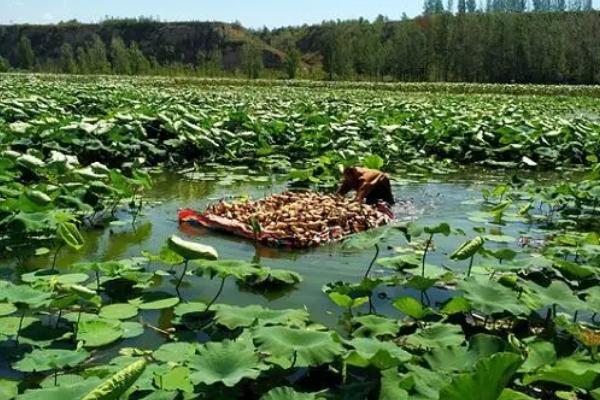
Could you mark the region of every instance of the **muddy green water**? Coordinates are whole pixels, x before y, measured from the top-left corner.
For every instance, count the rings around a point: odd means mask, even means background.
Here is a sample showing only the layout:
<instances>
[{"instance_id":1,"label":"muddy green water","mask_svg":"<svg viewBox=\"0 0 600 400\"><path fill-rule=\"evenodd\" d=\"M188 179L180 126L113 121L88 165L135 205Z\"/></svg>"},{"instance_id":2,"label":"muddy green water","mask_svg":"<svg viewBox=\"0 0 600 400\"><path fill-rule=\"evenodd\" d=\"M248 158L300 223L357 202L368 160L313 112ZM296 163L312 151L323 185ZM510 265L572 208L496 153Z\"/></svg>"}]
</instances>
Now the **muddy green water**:
<instances>
[{"instance_id":1,"label":"muddy green water","mask_svg":"<svg viewBox=\"0 0 600 400\"><path fill-rule=\"evenodd\" d=\"M228 280L218 302L235 305L258 304L272 308L307 308L313 320L335 329L339 328L342 311L320 290L324 284L336 281L360 282L374 251L346 252L339 243L304 251L293 251L260 247L252 242L201 229L179 226L176 220L177 209L187 207L202 211L209 204L224 198L246 195L257 198L286 189L285 182L267 183L245 182L228 185L215 181L189 181L174 173L156 175L154 188L147 193L149 200L159 203L145 209L135 229L129 225L110 229L99 229L86 232L86 247L78 253L62 252L56 264L65 272L72 263L89 260L111 260L140 255L143 250L157 252L172 233L216 247L222 259L238 259L257 262L272 268L283 268L299 272L304 280L295 289L273 293L255 293L242 290L233 279ZM415 220L423 224L447 222L455 229L460 228L471 237L475 235L473 227L486 224L469 221L467 212L480 210L478 203L482 198L480 190L501 177L464 175L439 181L429 179L425 182L406 180L397 181L393 188L396 198L402 202L410 202L410 207L397 206L395 210L398 219ZM208 301L213 297L219 286L219 280L187 276L179 292L185 301ZM453 235L448 238L436 238L435 250L428 255L428 262L459 270L466 267L465 263L454 263L446 256L465 238ZM118 347L156 348L165 338L147 328L143 336L119 342ZM145 321L163 328L169 327L170 311L144 312L141 316ZM401 317L384 296L374 296L374 307L378 313ZM380 258L395 255L394 247L405 245L404 238L398 237L383 245ZM529 226L512 222L508 227L501 228L503 233L517 237L531 230ZM408 294L419 295L408 289L381 287L376 293L386 293L389 299ZM165 277L154 290L174 293L174 278ZM428 293L433 303L445 300L451 293L432 288ZM48 267L50 260L38 258L29 263L28 268ZM14 265L6 265L0 266L0 274L6 276L14 271ZM394 273L379 267L374 267L372 276ZM102 358L114 355L116 347L104 352ZM364 306L358 313L367 311L368 307ZM159 264L150 268L162 268Z\"/></svg>"}]
</instances>

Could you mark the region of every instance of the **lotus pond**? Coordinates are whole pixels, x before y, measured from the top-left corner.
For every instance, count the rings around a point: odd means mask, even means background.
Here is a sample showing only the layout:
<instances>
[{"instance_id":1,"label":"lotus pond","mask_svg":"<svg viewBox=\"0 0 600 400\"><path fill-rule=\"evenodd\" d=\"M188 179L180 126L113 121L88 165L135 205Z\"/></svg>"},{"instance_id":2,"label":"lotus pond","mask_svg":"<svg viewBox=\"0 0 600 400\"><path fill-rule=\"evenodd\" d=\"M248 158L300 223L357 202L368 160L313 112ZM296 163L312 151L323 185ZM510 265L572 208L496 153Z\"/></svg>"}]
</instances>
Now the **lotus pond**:
<instances>
[{"instance_id":1,"label":"lotus pond","mask_svg":"<svg viewBox=\"0 0 600 400\"><path fill-rule=\"evenodd\" d=\"M479 399L599 399L600 289L599 102L587 97L557 97L531 96L392 93L343 87L284 88L172 85L164 80L5 75L0 82L0 399ZM177 208L201 209L221 199L253 199L292 188L330 190L339 178L339 165L362 165L386 169L394 181L396 224L315 249L301 251L267 248L248 241L176 223ZM187 242L211 246L196 257L168 241L173 234Z\"/></svg>"}]
</instances>

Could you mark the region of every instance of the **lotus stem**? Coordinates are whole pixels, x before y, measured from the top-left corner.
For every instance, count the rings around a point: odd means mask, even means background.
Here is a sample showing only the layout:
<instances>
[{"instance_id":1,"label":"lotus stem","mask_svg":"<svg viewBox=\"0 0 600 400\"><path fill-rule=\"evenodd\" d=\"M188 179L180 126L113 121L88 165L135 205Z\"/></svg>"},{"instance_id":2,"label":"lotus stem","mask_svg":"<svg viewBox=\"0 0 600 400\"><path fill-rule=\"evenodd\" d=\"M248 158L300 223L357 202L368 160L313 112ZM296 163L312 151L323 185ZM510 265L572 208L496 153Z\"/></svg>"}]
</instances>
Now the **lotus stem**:
<instances>
[{"instance_id":1,"label":"lotus stem","mask_svg":"<svg viewBox=\"0 0 600 400\"><path fill-rule=\"evenodd\" d=\"M424 277L425 275L425 269L426 257L431 243L433 238L434 233L431 233L427 241L422 260L422 272L421 276Z\"/></svg>"},{"instance_id":2,"label":"lotus stem","mask_svg":"<svg viewBox=\"0 0 600 400\"><path fill-rule=\"evenodd\" d=\"M573 318L573 322L576 323L577 321L578 315L578 311L575 311Z\"/></svg>"},{"instance_id":3,"label":"lotus stem","mask_svg":"<svg viewBox=\"0 0 600 400\"><path fill-rule=\"evenodd\" d=\"M99 293L100 291L100 280L99 271L97 270L96 269L95 274L97 287L96 292Z\"/></svg>"},{"instance_id":4,"label":"lotus stem","mask_svg":"<svg viewBox=\"0 0 600 400\"><path fill-rule=\"evenodd\" d=\"M182 273L180 277L177 282L176 287L176 291L178 291L181 284L184 278L187 271L189 260L186 259L184 263L184 268Z\"/></svg>"},{"instance_id":5,"label":"lotus stem","mask_svg":"<svg viewBox=\"0 0 600 400\"><path fill-rule=\"evenodd\" d=\"M55 369L54 372L54 386L57 386L57 379L58 373L58 369Z\"/></svg>"},{"instance_id":6,"label":"lotus stem","mask_svg":"<svg viewBox=\"0 0 600 400\"><path fill-rule=\"evenodd\" d=\"M469 267L468 268L467 277L470 277L473 264L474 260L474 254L473 254L470 259Z\"/></svg>"},{"instance_id":7,"label":"lotus stem","mask_svg":"<svg viewBox=\"0 0 600 400\"><path fill-rule=\"evenodd\" d=\"M20 345L19 344L19 340L23 322L24 320L25 315L25 311L24 310L20 318L16 338L15 337L16 346Z\"/></svg>"},{"instance_id":8,"label":"lotus stem","mask_svg":"<svg viewBox=\"0 0 600 400\"><path fill-rule=\"evenodd\" d=\"M374 264L379 255L380 249L379 244L375 244L375 254L371 261L369 266L363 278L363 280L366 280L367 279Z\"/></svg>"},{"instance_id":9,"label":"lotus stem","mask_svg":"<svg viewBox=\"0 0 600 400\"><path fill-rule=\"evenodd\" d=\"M74 327L74 338L75 342L77 342L78 330L81 317L82 312L81 308L78 313L78 315L76 323Z\"/></svg>"},{"instance_id":10,"label":"lotus stem","mask_svg":"<svg viewBox=\"0 0 600 400\"><path fill-rule=\"evenodd\" d=\"M59 310L55 325L55 329L57 329L59 324L60 319L62 315L62 308L60 309Z\"/></svg>"},{"instance_id":11,"label":"lotus stem","mask_svg":"<svg viewBox=\"0 0 600 400\"><path fill-rule=\"evenodd\" d=\"M64 244L64 243L61 242L57 248L54 254L53 260L51 268L51 272L54 272L55 270L56 263L57 259L57 257Z\"/></svg>"},{"instance_id":12,"label":"lotus stem","mask_svg":"<svg viewBox=\"0 0 600 400\"><path fill-rule=\"evenodd\" d=\"M209 303L206 308L204 312L209 311L210 307L215 303L218 297L219 297L223 290L226 278L227 277L223 277L218 291L214 297Z\"/></svg>"},{"instance_id":13,"label":"lotus stem","mask_svg":"<svg viewBox=\"0 0 600 400\"><path fill-rule=\"evenodd\" d=\"M294 350L293 354L292 365L291 363L290 369L295 367L295 365L297 361L297 350Z\"/></svg>"}]
</instances>

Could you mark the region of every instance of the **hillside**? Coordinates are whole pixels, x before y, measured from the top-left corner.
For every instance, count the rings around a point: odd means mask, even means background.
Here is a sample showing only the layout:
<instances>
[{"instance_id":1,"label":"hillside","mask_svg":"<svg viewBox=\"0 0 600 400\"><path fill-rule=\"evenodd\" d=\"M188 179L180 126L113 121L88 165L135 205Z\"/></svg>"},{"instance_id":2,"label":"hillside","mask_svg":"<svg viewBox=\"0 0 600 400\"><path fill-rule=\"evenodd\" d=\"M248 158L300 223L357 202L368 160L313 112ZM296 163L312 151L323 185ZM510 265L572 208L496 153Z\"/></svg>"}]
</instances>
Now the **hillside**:
<instances>
[{"instance_id":1,"label":"hillside","mask_svg":"<svg viewBox=\"0 0 600 400\"><path fill-rule=\"evenodd\" d=\"M61 47L65 42L75 49L88 46L97 34L108 47L114 35L121 37L126 45L136 42L144 55L150 59L154 59L163 64L179 63L186 64L196 64L199 51L207 54L216 49L222 53L224 69L231 70L240 66L240 49L243 44L254 41L261 47L264 65L269 68L280 68L284 53L261 42L239 26L217 22L170 22L166 23L153 21L110 20L100 24L83 24L72 22L55 25L22 25L0 26L0 54L15 66L19 64L18 55L15 45L23 35L28 37L39 64L43 64L49 60L58 59L61 55Z\"/></svg>"},{"instance_id":2,"label":"hillside","mask_svg":"<svg viewBox=\"0 0 600 400\"><path fill-rule=\"evenodd\" d=\"M216 22L159 22L151 20L109 20L99 24L83 24L72 22L44 26L22 25L0 26L0 55L9 61L0 62L0 71L10 69L91 74L246 76L250 78L297 77L308 79L349 80L565 84L600 84L600 11L466 12L455 14L443 12L395 21L380 16L374 22L362 19L274 29L250 30L239 25Z\"/></svg>"}]
</instances>

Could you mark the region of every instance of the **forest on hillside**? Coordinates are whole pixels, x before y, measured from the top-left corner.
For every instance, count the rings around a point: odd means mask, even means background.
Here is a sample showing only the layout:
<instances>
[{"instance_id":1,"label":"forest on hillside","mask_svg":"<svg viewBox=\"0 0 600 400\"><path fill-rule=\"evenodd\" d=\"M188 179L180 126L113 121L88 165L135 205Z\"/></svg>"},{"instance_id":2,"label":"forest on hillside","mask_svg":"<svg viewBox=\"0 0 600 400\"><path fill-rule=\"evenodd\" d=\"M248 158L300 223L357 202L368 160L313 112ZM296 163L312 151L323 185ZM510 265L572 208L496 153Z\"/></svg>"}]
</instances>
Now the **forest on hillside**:
<instances>
[{"instance_id":1,"label":"forest on hillside","mask_svg":"<svg viewBox=\"0 0 600 400\"><path fill-rule=\"evenodd\" d=\"M593 10L591 0L489 0L483 5L473 0L447 1L425 0L422 16L412 19L391 20L383 16L373 20L328 21L317 25L256 30L245 29L241 25L216 22L161 22L145 18L124 20L110 19L98 24L84 24L72 21L51 25L22 25L0 26L0 71L27 70L42 72L90 74L226 76L344 80L434 81L600 84L600 12Z\"/></svg>"}]
</instances>

